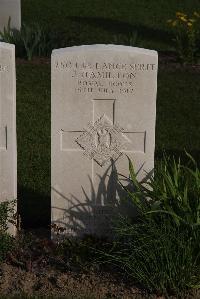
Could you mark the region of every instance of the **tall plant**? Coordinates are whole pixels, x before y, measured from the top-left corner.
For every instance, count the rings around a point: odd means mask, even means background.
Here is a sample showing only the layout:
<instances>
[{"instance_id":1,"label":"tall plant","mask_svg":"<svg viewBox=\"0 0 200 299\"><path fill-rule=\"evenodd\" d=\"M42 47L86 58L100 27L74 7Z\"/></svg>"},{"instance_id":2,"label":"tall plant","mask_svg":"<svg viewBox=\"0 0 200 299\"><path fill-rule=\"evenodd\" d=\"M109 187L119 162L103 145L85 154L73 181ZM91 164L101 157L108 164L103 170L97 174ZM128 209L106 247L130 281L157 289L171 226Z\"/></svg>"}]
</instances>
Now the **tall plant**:
<instances>
[{"instance_id":1,"label":"tall plant","mask_svg":"<svg viewBox=\"0 0 200 299\"><path fill-rule=\"evenodd\" d=\"M188 16L188 15L182 12L176 12L176 15L174 19L171 19L167 21L168 23L171 27L173 31L174 35L174 42L176 50L180 60L183 64L191 63L195 63L198 59L198 53L199 49L198 47L198 43L200 32L200 15L198 12L194 12L192 16Z\"/></svg>"},{"instance_id":2,"label":"tall plant","mask_svg":"<svg viewBox=\"0 0 200 299\"><path fill-rule=\"evenodd\" d=\"M21 56L21 57L25 56L29 61L32 60L33 56L46 56L50 55L50 53L53 47L53 43L55 38L51 33L45 31L38 23L28 24L23 23L20 30L12 29L10 25L11 19L9 18L8 24L4 27L3 31L0 31L0 40L9 43L15 44L16 48L16 52L17 56Z\"/></svg>"},{"instance_id":3,"label":"tall plant","mask_svg":"<svg viewBox=\"0 0 200 299\"><path fill-rule=\"evenodd\" d=\"M176 225L180 226L182 224L188 225L192 228L196 227L200 227L200 171L195 160L194 160L190 154L186 153L188 158L187 165L182 165L179 158L177 163L174 157L171 159L165 155L163 159L155 170L154 176L151 176L146 184L137 182L137 180L133 165L129 158L129 162L130 180L134 190L134 192L129 191L124 185L123 188L128 192L129 196L133 202L144 215L149 215L156 214L154 215L164 214L172 219Z\"/></svg>"},{"instance_id":4,"label":"tall plant","mask_svg":"<svg viewBox=\"0 0 200 299\"><path fill-rule=\"evenodd\" d=\"M129 158L130 185L126 186L121 184L126 191L128 200L132 202L137 211L137 216L131 217L120 216L114 224L114 228L116 235L116 246L109 252L103 252L103 258L108 262L115 264L124 270L126 274L149 291L167 295L170 294L176 294L183 298L183 294L187 292L190 288L200 288L200 226L199 222L200 202L200 172L196 163L187 152L188 161L187 165L182 165L180 161L176 162L174 158L172 160L165 155L161 163L156 167L154 175L150 177L147 182L139 182L132 163Z\"/></svg>"}]
</instances>

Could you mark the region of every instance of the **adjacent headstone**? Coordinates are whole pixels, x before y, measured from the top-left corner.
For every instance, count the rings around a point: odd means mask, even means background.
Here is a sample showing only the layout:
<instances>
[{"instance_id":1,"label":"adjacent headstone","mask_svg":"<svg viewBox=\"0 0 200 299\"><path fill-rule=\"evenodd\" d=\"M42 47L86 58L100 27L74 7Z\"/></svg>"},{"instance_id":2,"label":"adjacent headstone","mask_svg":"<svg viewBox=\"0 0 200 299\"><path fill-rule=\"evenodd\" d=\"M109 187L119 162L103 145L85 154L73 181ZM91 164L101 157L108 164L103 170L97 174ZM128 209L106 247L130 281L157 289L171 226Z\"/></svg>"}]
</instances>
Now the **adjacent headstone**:
<instances>
[{"instance_id":1,"label":"adjacent headstone","mask_svg":"<svg viewBox=\"0 0 200 299\"><path fill-rule=\"evenodd\" d=\"M14 28L20 30L21 26L21 1L19 0L0 0L0 30L1 32L4 28L5 27L7 28L9 17L11 18L11 22L10 24L11 28Z\"/></svg>"},{"instance_id":2,"label":"adjacent headstone","mask_svg":"<svg viewBox=\"0 0 200 299\"><path fill-rule=\"evenodd\" d=\"M132 160L140 181L144 180L146 176L154 167L155 128L156 108L157 74L157 52L149 50L124 46L110 45L88 45L54 50L52 54L52 188L52 223L55 230L62 226L68 235L80 236L84 234L96 234L100 236L108 236L110 229L110 222L114 211L122 209L123 205L120 201L120 186L117 182L117 173L128 178L129 174L127 155Z\"/></svg>"},{"instance_id":3,"label":"adjacent headstone","mask_svg":"<svg viewBox=\"0 0 200 299\"><path fill-rule=\"evenodd\" d=\"M14 45L9 44L0 42L0 202L7 201L14 202L17 198L17 162L16 139L16 86L15 63L15 49ZM14 226L10 226L10 231L13 235L15 231Z\"/></svg>"}]
</instances>

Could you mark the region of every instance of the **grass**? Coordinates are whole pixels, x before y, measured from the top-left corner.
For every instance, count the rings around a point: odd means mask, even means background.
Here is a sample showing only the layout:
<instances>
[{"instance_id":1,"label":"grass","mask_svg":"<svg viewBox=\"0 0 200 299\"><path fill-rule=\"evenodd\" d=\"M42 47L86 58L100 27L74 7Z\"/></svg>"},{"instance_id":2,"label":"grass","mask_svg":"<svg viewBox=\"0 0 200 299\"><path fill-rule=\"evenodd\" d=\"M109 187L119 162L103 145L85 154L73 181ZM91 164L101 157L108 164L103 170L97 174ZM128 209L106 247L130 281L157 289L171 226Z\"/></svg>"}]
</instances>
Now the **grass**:
<instances>
[{"instance_id":1,"label":"grass","mask_svg":"<svg viewBox=\"0 0 200 299\"><path fill-rule=\"evenodd\" d=\"M143 286L146 290L167 296L171 294L176 295L181 298L187 294L190 289L198 289L200 281L200 219L199 215L200 209L200 203L199 199L200 189L200 171L197 166L192 157L187 154L188 158L187 168L181 164L170 161L165 157L161 167L156 169L155 175L147 186L137 181L136 174L134 170L133 165L129 159L130 185L123 187L127 193L127 199L132 207L137 210L136 217L122 216L114 223L114 227L116 234L116 247L103 253L102 262L106 261L119 267L138 284Z\"/></svg>"},{"instance_id":2,"label":"grass","mask_svg":"<svg viewBox=\"0 0 200 299\"><path fill-rule=\"evenodd\" d=\"M27 23L34 21L38 22L52 31L59 31L63 40L63 46L75 44L110 43L115 39L116 35L121 35L122 43L126 35L130 35L133 31L137 30L139 35L138 45L142 47L163 50L172 50L172 35L171 29L166 25L166 20L174 17L176 11L182 11L187 13L191 13L195 10L200 10L200 1L196 0L185 1L163 0L153 0L149 1L143 0L125 0L121 1L117 0L57 0L55 5L55 0L22 0L22 20Z\"/></svg>"},{"instance_id":3,"label":"grass","mask_svg":"<svg viewBox=\"0 0 200 299\"><path fill-rule=\"evenodd\" d=\"M124 220L121 221L118 229L118 233L121 239L115 249L111 253L107 252L103 256L103 261L106 261L114 265L121 267L126 274L131 279L143 287L151 293L156 293L162 295L176 294L179 298L183 298L187 294L188 290L195 286L198 288L200 276L199 275L199 260L197 260L197 252L194 250L195 246L199 248L199 235L195 239L193 232L186 229L184 230L178 229L163 217L162 221L158 223L153 218L148 220L143 217L141 223L130 224Z\"/></svg>"},{"instance_id":4,"label":"grass","mask_svg":"<svg viewBox=\"0 0 200 299\"><path fill-rule=\"evenodd\" d=\"M157 110L156 127L156 149L158 156L164 148L167 152L179 155L185 149L194 155L195 158L199 160L199 148L200 144L199 141L200 129L199 125L200 113L199 111L200 105L199 101L200 87L198 83L199 79L199 74L186 71L184 70L165 70L159 71L158 78Z\"/></svg>"}]
</instances>

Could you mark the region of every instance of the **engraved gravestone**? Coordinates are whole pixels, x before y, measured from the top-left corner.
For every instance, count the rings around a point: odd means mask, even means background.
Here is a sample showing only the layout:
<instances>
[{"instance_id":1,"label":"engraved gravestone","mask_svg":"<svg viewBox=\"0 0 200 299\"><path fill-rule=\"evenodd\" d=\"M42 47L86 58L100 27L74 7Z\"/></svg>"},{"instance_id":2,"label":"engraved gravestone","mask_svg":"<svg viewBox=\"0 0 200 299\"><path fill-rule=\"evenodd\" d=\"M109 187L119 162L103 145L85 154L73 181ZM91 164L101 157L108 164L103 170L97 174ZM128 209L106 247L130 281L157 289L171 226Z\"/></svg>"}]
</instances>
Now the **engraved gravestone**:
<instances>
[{"instance_id":1,"label":"engraved gravestone","mask_svg":"<svg viewBox=\"0 0 200 299\"><path fill-rule=\"evenodd\" d=\"M80 236L84 234L96 234L101 236L109 234L109 227L114 211L120 211L120 187L117 181L117 172L126 177L129 175L127 155L132 159L139 180L143 180L154 166L155 128L157 77L157 52L149 50L124 46L110 45L90 45L54 50L52 54L52 188L52 223L65 228L65 234Z\"/></svg>"},{"instance_id":2,"label":"engraved gravestone","mask_svg":"<svg viewBox=\"0 0 200 299\"><path fill-rule=\"evenodd\" d=\"M17 163L16 140L16 86L15 63L15 49L14 45L9 44L0 42L0 202L7 201L11 201L16 200L17 196ZM12 225L9 230L13 234L15 233L15 229Z\"/></svg>"},{"instance_id":3,"label":"engraved gravestone","mask_svg":"<svg viewBox=\"0 0 200 299\"><path fill-rule=\"evenodd\" d=\"M10 16L11 21L10 25L12 29L13 28L20 30L21 26L21 1L19 0L0 0L0 31L2 31L8 24L9 18Z\"/></svg>"}]
</instances>

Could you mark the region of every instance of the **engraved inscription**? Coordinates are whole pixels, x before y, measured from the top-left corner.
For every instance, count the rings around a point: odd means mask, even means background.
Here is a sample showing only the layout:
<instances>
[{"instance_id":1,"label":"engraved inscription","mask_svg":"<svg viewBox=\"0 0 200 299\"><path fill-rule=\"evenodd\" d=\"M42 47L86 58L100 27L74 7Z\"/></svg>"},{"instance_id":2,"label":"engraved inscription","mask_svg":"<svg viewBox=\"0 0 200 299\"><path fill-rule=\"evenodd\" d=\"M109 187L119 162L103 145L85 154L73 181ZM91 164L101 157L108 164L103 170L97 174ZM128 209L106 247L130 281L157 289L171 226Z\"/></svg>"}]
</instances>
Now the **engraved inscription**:
<instances>
[{"instance_id":1,"label":"engraved inscription","mask_svg":"<svg viewBox=\"0 0 200 299\"><path fill-rule=\"evenodd\" d=\"M55 67L61 69L65 70L66 69L78 69L83 70L87 69L106 70L123 70L128 71L126 70L133 71L137 71L135 70L144 71L154 70L156 69L156 65L151 63L133 63L129 64L125 63L115 63L105 62L101 63L97 62L93 63L87 62L74 62L66 60L67 61L56 61L55 63Z\"/></svg>"},{"instance_id":2,"label":"engraved inscription","mask_svg":"<svg viewBox=\"0 0 200 299\"><path fill-rule=\"evenodd\" d=\"M122 133L123 129L119 125L115 124L113 125L112 121L104 114L93 124L89 123L87 128L86 128L84 133L74 140L84 149L84 153L88 158L93 159L101 166L103 166L111 160L116 160L122 153L123 148L124 150L124 145L128 142L130 142L128 138Z\"/></svg>"},{"instance_id":3,"label":"engraved inscription","mask_svg":"<svg viewBox=\"0 0 200 299\"><path fill-rule=\"evenodd\" d=\"M135 63L129 64L125 63L97 62L92 63L90 62L83 62L61 61L57 60L54 65L55 69L58 70L69 72L75 83L75 93L92 93L94 92L102 94L110 94L117 93L125 95L126 94L134 94L136 86L135 81L139 72L143 72L156 71L156 65L152 63Z\"/></svg>"}]
</instances>

